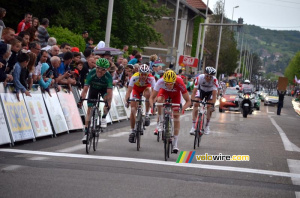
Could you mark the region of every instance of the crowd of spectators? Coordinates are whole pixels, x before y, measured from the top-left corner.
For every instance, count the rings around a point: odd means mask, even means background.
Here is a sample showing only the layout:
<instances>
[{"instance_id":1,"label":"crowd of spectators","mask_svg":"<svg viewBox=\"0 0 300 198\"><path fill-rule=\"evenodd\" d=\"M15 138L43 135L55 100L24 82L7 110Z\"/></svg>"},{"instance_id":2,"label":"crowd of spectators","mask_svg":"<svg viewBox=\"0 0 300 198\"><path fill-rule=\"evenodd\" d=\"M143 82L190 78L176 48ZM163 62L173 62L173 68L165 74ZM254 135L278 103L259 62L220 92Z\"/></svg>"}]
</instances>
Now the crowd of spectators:
<instances>
[{"instance_id":1,"label":"crowd of spectators","mask_svg":"<svg viewBox=\"0 0 300 198\"><path fill-rule=\"evenodd\" d=\"M60 85L65 85L71 92L72 86L76 86L80 89L83 88L85 79L89 71L96 67L96 62L98 58L104 58L108 59L111 65L108 71L112 75L114 86L124 87L128 86L129 80L134 73L138 71L139 65L142 64L142 54L135 49L129 54L128 49L128 45L124 45L122 51L124 55L112 56L111 51L107 51L103 54L96 56L93 52L94 47L93 38L89 37L88 31L83 31L82 36L86 42L86 48L82 53L77 46L72 46L68 43L57 43L57 40L48 33L47 29L50 23L47 18L43 18L41 21L30 13L26 13L21 21L16 25L15 29L10 27L6 27L3 20L6 14L6 10L0 7L0 24L3 28L0 45L0 81L5 83L12 82L16 87L16 93L21 92L30 95L28 91L30 90L33 84L39 84L43 91L49 92L49 87L55 87L57 91L61 90ZM156 54L150 56L150 61L145 63L150 66L152 74L157 80L162 76L164 72L163 68L165 65ZM181 70L179 74L184 80L187 86L188 90L192 90L193 86L193 78L185 75Z\"/></svg>"}]
</instances>

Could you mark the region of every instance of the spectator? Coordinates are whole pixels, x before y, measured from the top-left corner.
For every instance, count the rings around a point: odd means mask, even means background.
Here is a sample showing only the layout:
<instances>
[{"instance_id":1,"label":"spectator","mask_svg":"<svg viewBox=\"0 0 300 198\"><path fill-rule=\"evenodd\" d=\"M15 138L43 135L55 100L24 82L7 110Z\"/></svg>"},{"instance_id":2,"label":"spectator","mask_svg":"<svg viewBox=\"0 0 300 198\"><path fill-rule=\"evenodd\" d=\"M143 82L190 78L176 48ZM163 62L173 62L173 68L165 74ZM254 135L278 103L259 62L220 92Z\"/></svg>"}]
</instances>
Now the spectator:
<instances>
[{"instance_id":1,"label":"spectator","mask_svg":"<svg viewBox=\"0 0 300 198\"><path fill-rule=\"evenodd\" d=\"M123 58L121 65L125 67L128 65L128 60L125 58Z\"/></svg>"},{"instance_id":2,"label":"spectator","mask_svg":"<svg viewBox=\"0 0 300 198\"><path fill-rule=\"evenodd\" d=\"M150 63L149 61L150 70L153 71L153 66L155 62L158 58L159 57L155 54L154 54L150 56Z\"/></svg>"},{"instance_id":3,"label":"spectator","mask_svg":"<svg viewBox=\"0 0 300 198\"><path fill-rule=\"evenodd\" d=\"M78 52L73 52L73 58L71 64L70 62L70 67L71 71L74 71L78 62L81 61L81 54Z\"/></svg>"},{"instance_id":4,"label":"spectator","mask_svg":"<svg viewBox=\"0 0 300 198\"><path fill-rule=\"evenodd\" d=\"M5 73L6 68L6 64L8 59L11 54L11 46L12 45L1 42L0 43L0 82L4 82L4 86L6 86L6 83L13 80L13 76Z\"/></svg>"},{"instance_id":5,"label":"spectator","mask_svg":"<svg viewBox=\"0 0 300 198\"><path fill-rule=\"evenodd\" d=\"M129 54L129 58L128 61L129 61L134 58L135 58L135 55L139 52L137 50L133 50L131 54L130 56Z\"/></svg>"},{"instance_id":6,"label":"spectator","mask_svg":"<svg viewBox=\"0 0 300 198\"><path fill-rule=\"evenodd\" d=\"M25 17L18 25L17 29L17 33L21 33L19 32L24 31L30 27L31 27L32 19L32 15L31 13L27 13L26 12Z\"/></svg>"},{"instance_id":7,"label":"spectator","mask_svg":"<svg viewBox=\"0 0 300 198\"><path fill-rule=\"evenodd\" d=\"M41 74L41 68L43 63L46 63L48 56L48 52L44 50L42 50L41 53L40 60L38 60L38 63L36 67L35 66L35 70L33 76L33 81L34 83L37 82L39 74L40 76Z\"/></svg>"},{"instance_id":8,"label":"spectator","mask_svg":"<svg viewBox=\"0 0 300 198\"><path fill-rule=\"evenodd\" d=\"M39 27L38 28L38 36L39 42L41 46L42 47L46 47L48 42L49 37L50 37L48 33L47 29L49 26L49 20L47 18L43 18Z\"/></svg>"},{"instance_id":9,"label":"spectator","mask_svg":"<svg viewBox=\"0 0 300 198\"><path fill-rule=\"evenodd\" d=\"M66 52L63 57L63 61L61 63L60 67L58 69L58 73L62 75L66 72L70 71L71 70L70 65L72 61L73 57L73 53L71 52Z\"/></svg>"},{"instance_id":10,"label":"spectator","mask_svg":"<svg viewBox=\"0 0 300 198\"><path fill-rule=\"evenodd\" d=\"M128 45L124 45L123 48L122 52L123 50L123 55L124 59L127 59L129 56L128 51L128 47L129 49Z\"/></svg>"},{"instance_id":11,"label":"spectator","mask_svg":"<svg viewBox=\"0 0 300 198\"><path fill-rule=\"evenodd\" d=\"M89 58L93 56L92 49L88 48L84 50L86 51L83 52L83 56L81 57L81 61L86 62Z\"/></svg>"},{"instance_id":12,"label":"spectator","mask_svg":"<svg viewBox=\"0 0 300 198\"><path fill-rule=\"evenodd\" d=\"M4 25L3 18L4 18L6 14L6 10L5 9L0 7L0 26L2 26L4 30L5 27L6 29L5 23Z\"/></svg>"},{"instance_id":13,"label":"spectator","mask_svg":"<svg viewBox=\"0 0 300 198\"><path fill-rule=\"evenodd\" d=\"M29 34L29 42L38 41L38 33L37 29L33 28L35 27L31 27L29 28L24 32L28 32Z\"/></svg>"},{"instance_id":14,"label":"spectator","mask_svg":"<svg viewBox=\"0 0 300 198\"><path fill-rule=\"evenodd\" d=\"M7 44L10 44L10 42L14 37L15 39L15 30L12 29L12 28L6 27L8 28L4 28L2 32L2 41Z\"/></svg>"},{"instance_id":15,"label":"spectator","mask_svg":"<svg viewBox=\"0 0 300 198\"><path fill-rule=\"evenodd\" d=\"M27 66L29 62L29 55L25 53L20 53L17 58L18 60L16 64L13 72L13 76L14 80L13 80L15 88L17 98L20 102L19 96L19 92L25 93L26 96L31 96L29 91L21 84L20 79L21 72L22 68L28 67Z\"/></svg>"},{"instance_id":16,"label":"spectator","mask_svg":"<svg viewBox=\"0 0 300 198\"><path fill-rule=\"evenodd\" d=\"M42 50L44 50L48 51L52 48L51 47L57 44L57 42L56 38L52 37L49 37L48 41L47 46L42 48Z\"/></svg>"},{"instance_id":17,"label":"spectator","mask_svg":"<svg viewBox=\"0 0 300 198\"><path fill-rule=\"evenodd\" d=\"M134 58L129 61L128 64L132 64L133 65L137 63L140 63L141 55L142 54L137 53Z\"/></svg>"},{"instance_id":18,"label":"spectator","mask_svg":"<svg viewBox=\"0 0 300 198\"><path fill-rule=\"evenodd\" d=\"M59 51L60 51L58 46L57 45L53 45L50 49L48 53L49 53L49 56L50 58L54 56L58 56L59 55ZM49 40L51 38L50 36Z\"/></svg>"},{"instance_id":19,"label":"spectator","mask_svg":"<svg viewBox=\"0 0 300 198\"><path fill-rule=\"evenodd\" d=\"M112 60L112 56L110 51L105 51L103 55L102 53L102 58L105 58L111 62Z\"/></svg>"},{"instance_id":20,"label":"spectator","mask_svg":"<svg viewBox=\"0 0 300 198\"><path fill-rule=\"evenodd\" d=\"M83 31L82 33L82 37L85 41L87 39L89 35L88 31Z\"/></svg>"},{"instance_id":21,"label":"spectator","mask_svg":"<svg viewBox=\"0 0 300 198\"><path fill-rule=\"evenodd\" d=\"M281 110L283 106L284 98L284 97L286 93L286 91L279 91L277 88L278 95L279 97L277 109L277 115L280 115L281 114Z\"/></svg>"},{"instance_id":22,"label":"spectator","mask_svg":"<svg viewBox=\"0 0 300 198\"><path fill-rule=\"evenodd\" d=\"M35 64L37 57L35 53L29 52L28 54L30 59L28 64L26 68L22 68L20 79L21 84L28 90L30 90L32 86L33 82L33 78L32 78L35 68Z\"/></svg>"},{"instance_id":23,"label":"spectator","mask_svg":"<svg viewBox=\"0 0 300 198\"><path fill-rule=\"evenodd\" d=\"M94 44L93 46L94 41L92 37L89 37L85 40L87 40L86 45L86 49L89 48L93 49L95 46Z\"/></svg>"},{"instance_id":24,"label":"spectator","mask_svg":"<svg viewBox=\"0 0 300 198\"><path fill-rule=\"evenodd\" d=\"M38 83L41 87L41 88L45 90L50 94L49 89L50 84L51 86L52 78L54 78L53 73L48 79L46 76L46 72L49 68L49 65L47 63L43 63L41 69L41 77L40 75L38 79Z\"/></svg>"},{"instance_id":25,"label":"spectator","mask_svg":"<svg viewBox=\"0 0 300 198\"><path fill-rule=\"evenodd\" d=\"M41 50L41 46L40 45L37 41L32 41L34 42L29 43L29 50L34 53L38 56Z\"/></svg>"},{"instance_id":26,"label":"spectator","mask_svg":"<svg viewBox=\"0 0 300 198\"><path fill-rule=\"evenodd\" d=\"M64 55L66 52L70 52L71 51L71 47L69 43L62 43L60 46L60 54L58 56L62 59Z\"/></svg>"},{"instance_id":27,"label":"spectator","mask_svg":"<svg viewBox=\"0 0 300 198\"><path fill-rule=\"evenodd\" d=\"M8 62L7 60L7 64L6 73L8 74L13 70L15 63L16 65L17 59L17 55L21 49L21 43L18 39L14 38L15 39L12 39L10 43L11 43L11 57L10 55Z\"/></svg>"},{"instance_id":28,"label":"spectator","mask_svg":"<svg viewBox=\"0 0 300 198\"><path fill-rule=\"evenodd\" d=\"M28 46L30 42L30 36L29 32L25 31L23 31L19 33L18 36L21 37L24 42L27 46L27 50L28 48Z\"/></svg>"},{"instance_id":29,"label":"spectator","mask_svg":"<svg viewBox=\"0 0 300 198\"><path fill-rule=\"evenodd\" d=\"M32 27L36 29L37 31L39 26L40 25L39 20L37 17L33 17L32 20Z\"/></svg>"}]
</instances>

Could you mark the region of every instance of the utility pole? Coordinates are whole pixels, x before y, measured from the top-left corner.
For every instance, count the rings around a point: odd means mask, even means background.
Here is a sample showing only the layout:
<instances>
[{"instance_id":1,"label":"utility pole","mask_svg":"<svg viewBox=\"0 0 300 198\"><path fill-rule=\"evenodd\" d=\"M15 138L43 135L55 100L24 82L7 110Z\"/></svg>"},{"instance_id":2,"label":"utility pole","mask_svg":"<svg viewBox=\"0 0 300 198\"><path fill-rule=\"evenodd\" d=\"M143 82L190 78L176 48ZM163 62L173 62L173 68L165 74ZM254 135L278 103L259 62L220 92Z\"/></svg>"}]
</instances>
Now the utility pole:
<instances>
[{"instance_id":1,"label":"utility pole","mask_svg":"<svg viewBox=\"0 0 300 198\"><path fill-rule=\"evenodd\" d=\"M113 8L114 0L109 0L109 4L108 8L107 19L106 31L105 40L105 47L109 47L110 45L110 40L111 30L112 20Z\"/></svg>"},{"instance_id":2,"label":"utility pole","mask_svg":"<svg viewBox=\"0 0 300 198\"><path fill-rule=\"evenodd\" d=\"M179 4L180 0L177 0L176 8L175 17L174 26L173 39L171 52L172 56L171 64L173 64L173 51L175 48L176 35L177 29L178 14L179 8ZM175 66L175 71L178 72L178 67L179 67L177 63Z\"/></svg>"},{"instance_id":3,"label":"utility pole","mask_svg":"<svg viewBox=\"0 0 300 198\"><path fill-rule=\"evenodd\" d=\"M220 27L219 37L218 46L216 59L216 63L215 67L216 71L216 74L215 74L217 78L218 66L219 54L220 50L221 40L222 32L222 28L223 26ZM225 0L224 1L224 3L222 11L221 24L222 26L223 22L224 14L225 4Z\"/></svg>"},{"instance_id":4,"label":"utility pole","mask_svg":"<svg viewBox=\"0 0 300 198\"><path fill-rule=\"evenodd\" d=\"M203 53L204 49L205 37L206 34L205 33L207 28L208 27L204 26L204 31L203 29L204 33L202 37L202 38L201 47L202 45L200 59L199 61L200 63L200 69L201 67L203 71L203 64L202 66L203 62ZM206 13L205 17L206 15L205 23L208 23L208 19L207 14L208 16L208 10L209 0L207 0Z\"/></svg>"}]
</instances>

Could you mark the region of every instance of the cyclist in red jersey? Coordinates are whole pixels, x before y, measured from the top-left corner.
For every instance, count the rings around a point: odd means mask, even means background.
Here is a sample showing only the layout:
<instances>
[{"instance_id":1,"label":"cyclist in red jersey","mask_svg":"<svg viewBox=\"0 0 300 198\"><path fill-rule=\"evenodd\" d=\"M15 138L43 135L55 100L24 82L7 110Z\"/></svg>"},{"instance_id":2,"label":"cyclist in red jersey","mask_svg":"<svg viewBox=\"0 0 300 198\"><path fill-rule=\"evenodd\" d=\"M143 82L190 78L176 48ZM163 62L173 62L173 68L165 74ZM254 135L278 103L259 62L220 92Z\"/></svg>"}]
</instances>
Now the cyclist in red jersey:
<instances>
[{"instance_id":1,"label":"cyclist in red jersey","mask_svg":"<svg viewBox=\"0 0 300 198\"><path fill-rule=\"evenodd\" d=\"M131 95L131 99L140 99L142 94L146 99L146 111L145 122L145 126L149 126L150 122L149 111L150 104L149 106L149 98L151 94L151 92L150 88L155 86L155 78L150 73L150 68L148 65L144 64L139 67L139 72L135 73L130 79L127 92L125 96L125 102L127 103L128 100ZM133 101L131 101L131 112L130 117L131 129L131 133L129 136L129 141L130 143L134 143L135 132L134 130L136 114L137 106L137 102Z\"/></svg>"},{"instance_id":2,"label":"cyclist in red jersey","mask_svg":"<svg viewBox=\"0 0 300 198\"><path fill-rule=\"evenodd\" d=\"M170 97L172 101L170 102L174 103L179 104L181 103L181 93L186 102L183 106L182 109L182 113L183 115L185 109L188 108L191 104L190 98L188 92L184 83L182 79L181 78L176 76L176 73L172 70L168 70L168 71L164 73L163 78L159 79L156 84L150 98L150 105L152 109L155 97L157 96L157 102L160 103L164 103L166 99ZM173 152L177 153L179 150L177 145L178 141L178 137L180 128L180 108L178 107L173 107L174 127L174 143ZM158 109L159 123L158 129L161 133L162 129L163 117L162 112L162 108L161 105Z\"/></svg>"}]
</instances>

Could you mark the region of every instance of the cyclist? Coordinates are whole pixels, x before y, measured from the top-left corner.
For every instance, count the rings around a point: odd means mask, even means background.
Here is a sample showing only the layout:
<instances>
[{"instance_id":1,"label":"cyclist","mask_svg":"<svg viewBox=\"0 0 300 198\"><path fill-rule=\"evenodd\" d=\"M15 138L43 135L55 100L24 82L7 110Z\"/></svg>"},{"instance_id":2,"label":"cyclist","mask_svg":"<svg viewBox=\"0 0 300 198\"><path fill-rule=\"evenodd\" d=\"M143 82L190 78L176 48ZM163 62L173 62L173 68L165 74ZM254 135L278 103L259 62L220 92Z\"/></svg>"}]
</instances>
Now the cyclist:
<instances>
[{"instance_id":1,"label":"cyclist","mask_svg":"<svg viewBox=\"0 0 300 198\"><path fill-rule=\"evenodd\" d=\"M149 126L150 122L149 111L149 98L151 94L151 92L150 88L155 86L155 78L150 73L150 68L147 64L143 64L139 67L139 71L134 74L130 79L127 92L125 96L125 102L127 103L128 100L131 95L131 99L140 99L142 94L147 99L146 104L145 126ZM129 136L129 141L130 143L134 143L135 131L134 132L135 121L137 106L137 102L133 101L131 101L131 110L130 119L131 129L131 133Z\"/></svg>"},{"instance_id":2,"label":"cyclist","mask_svg":"<svg viewBox=\"0 0 300 198\"><path fill-rule=\"evenodd\" d=\"M96 68L93 69L89 72L85 82L83 90L81 94L79 105L80 108L82 105L82 99L85 99L87 93L89 90L88 99L98 99L98 94L101 94L102 98L106 101L108 106L105 106L103 110L103 115L101 121L101 127L103 128L107 127L106 118L106 116L111 106L112 96L112 89L113 87L112 82L112 77L108 71L107 71L110 66L110 64L108 60L104 58L101 58L96 61ZM91 107L93 106L93 102L88 102L88 109L85 122L85 135L83 139L83 143L85 142L86 138L87 129L89 122Z\"/></svg>"},{"instance_id":3,"label":"cyclist","mask_svg":"<svg viewBox=\"0 0 300 198\"><path fill-rule=\"evenodd\" d=\"M193 90L191 98L194 100L202 101L205 97L206 98L206 102L212 103L216 103L217 95L219 84L217 79L214 75L216 74L216 69L210 66L209 66L205 68L205 74L202 74L198 76L195 82L195 86ZM195 125L198 111L199 103L195 103L194 106L192 114L192 127L189 134L194 135L195 133ZM214 110L214 106L211 105L207 105L207 120L204 132L204 134L209 134L210 132L209 124L212 113Z\"/></svg>"},{"instance_id":4,"label":"cyclist","mask_svg":"<svg viewBox=\"0 0 300 198\"><path fill-rule=\"evenodd\" d=\"M172 103L180 104L181 102L181 93L186 102L182 108L182 113L184 113L184 110L189 107L191 103L190 98L185 85L182 79L176 75L176 74L173 70L169 70L164 73L163 78L160 78L157 82L151 95L150 100L150 105L153 109L153 105L155 97L158 96L157 98L157 102L160 103L164 103L166 99L170 98L172 99ZM174 143L173 152L177 153L179 150L177 145L180 126L180 108L178 107L173 107L174 127ZM158 110L159 122L158 129L160 133L162 130L163 120L164 120L162 112L162 107L160 106L159 105Z\"/></svg>"}]
</instances>

